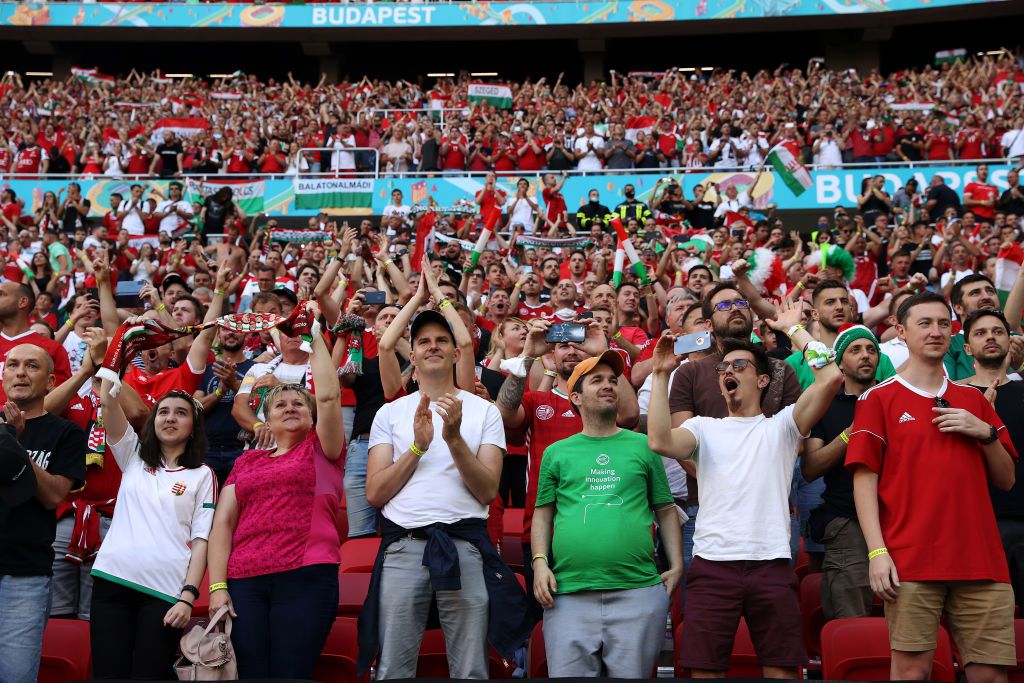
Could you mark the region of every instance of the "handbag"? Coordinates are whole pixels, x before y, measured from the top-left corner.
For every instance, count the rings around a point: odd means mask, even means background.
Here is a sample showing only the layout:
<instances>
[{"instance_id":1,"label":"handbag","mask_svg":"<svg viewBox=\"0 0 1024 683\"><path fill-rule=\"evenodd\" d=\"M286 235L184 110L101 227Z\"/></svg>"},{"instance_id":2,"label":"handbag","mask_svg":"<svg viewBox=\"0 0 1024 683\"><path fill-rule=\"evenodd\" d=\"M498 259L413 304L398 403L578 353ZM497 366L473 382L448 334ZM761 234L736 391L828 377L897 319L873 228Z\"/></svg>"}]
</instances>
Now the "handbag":
<instances>
[{"instance_id":1,"label":"handbag","mask_svg":"<svg viewBox=\"0 0 1024 683\"><path fill-rule=\"evenodd\" d=\"M197 624L181 638L180 645L182 656L174 666L178 680L207 681L238 680L237 663L231 640L232 623L227 606L222 606L204 627L202 623Z\"/></svg>"}]
</instances>

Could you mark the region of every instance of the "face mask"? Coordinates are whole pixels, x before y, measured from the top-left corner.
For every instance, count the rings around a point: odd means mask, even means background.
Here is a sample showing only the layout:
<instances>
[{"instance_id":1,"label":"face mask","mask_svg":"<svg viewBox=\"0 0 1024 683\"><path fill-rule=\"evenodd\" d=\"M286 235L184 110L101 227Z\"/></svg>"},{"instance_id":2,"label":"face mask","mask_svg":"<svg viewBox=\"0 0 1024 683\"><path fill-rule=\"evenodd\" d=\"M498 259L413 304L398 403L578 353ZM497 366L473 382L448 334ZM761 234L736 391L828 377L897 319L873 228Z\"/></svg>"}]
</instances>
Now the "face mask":
<instances>
[{"instance_id":1,"label":"face mask","mask_svg":"<svg viewBox=\"0 0 1024 683\"><path fill-rule=\"evenodd\" d=\"M625 196L630 199L634 198L635 192L632 190L628 190L625 192Z\"/></svg>"},{"instance_id":2,"label":"face mask","mask_svg":"<svg viewBox=\"0 0 1024 683\"><path fill-rule=\"evenodd\" d=\"M598 199L594 199L592 198L589 200L591 205L596 205L599 203Z\"/></svg>"}]
</instances>

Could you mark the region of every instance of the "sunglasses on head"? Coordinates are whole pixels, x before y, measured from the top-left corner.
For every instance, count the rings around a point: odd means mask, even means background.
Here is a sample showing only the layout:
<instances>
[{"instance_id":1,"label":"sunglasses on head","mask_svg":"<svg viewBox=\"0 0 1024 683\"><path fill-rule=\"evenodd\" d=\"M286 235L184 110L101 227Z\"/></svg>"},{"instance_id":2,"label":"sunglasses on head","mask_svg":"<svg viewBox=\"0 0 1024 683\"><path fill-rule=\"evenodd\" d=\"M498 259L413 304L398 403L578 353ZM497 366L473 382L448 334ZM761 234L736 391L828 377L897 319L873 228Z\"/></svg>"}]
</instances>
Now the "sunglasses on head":
<instances>
[{"instance_id":1,"label":"sunglasses on head","mask_svg":"<svg viewBox=\"0 0 1024 683\"><path fill-rule=\"evenodd\" d=\"M945 399L939 396L934 396L935 406L938 408L950 408L951 404Z\"/></svg>"},{"instance_id":2,"label":"sunglasses on head","mask_svg":"<svg viewBox=\"0 0 1024 683\"><path fill-rule=\"evenodd\" d=\"M730 365L735 371L741 371L752 365L752 361L740 358L729 361L720 362L715 365L715 369L719 374L723 374L730 369Z\"/></svg>"},{"instance_id":3,"label":"sunglasses on head","mask_svg":"<svg viewBox=\"0 0 1024 683\"><path fill-rule=\"evenodd\" d=\"M714 305L714 310L720 312L730 311L734 307L739 310L744 310L749 308L749 302L744 299L738 299L733 301L726 301L720 302Z\"/></svg>"}]
</instances>

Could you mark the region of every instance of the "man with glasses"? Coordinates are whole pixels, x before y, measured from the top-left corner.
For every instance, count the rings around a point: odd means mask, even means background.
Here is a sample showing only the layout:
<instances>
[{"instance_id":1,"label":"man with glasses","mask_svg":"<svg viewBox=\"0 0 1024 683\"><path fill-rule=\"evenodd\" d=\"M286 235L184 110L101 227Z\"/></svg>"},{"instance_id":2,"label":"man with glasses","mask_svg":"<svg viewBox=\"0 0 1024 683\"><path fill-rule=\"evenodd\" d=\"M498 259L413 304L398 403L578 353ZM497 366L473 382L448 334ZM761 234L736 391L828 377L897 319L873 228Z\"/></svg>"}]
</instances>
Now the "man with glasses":
<instances>
[{"instance_id":1,"label":"man with glasses","mask_svg":"<svg viewBox=\"0 0 1024 683\"><path fill-rule=\"evenodd\" d=\"M796 678L805 659L796 578L791 569L789 495L793 469L802 440L825 413L843 378L834 361L834 352L816 340L802 327L800 307L786 300L769 323L772 329L790 335L794 347L804 349L816 380L793 404L766 418L764 404L771 384L772 364L762 348L743 338L719 339L721 357L712 363L726 412L724 417L694 416L673 430L666 396L669 375L679 363L673 349L674 335L668 334L659 339L653 359L653 384L648 423L649 446L656 452L694 466L701 493L701 508L694 535L693 560L688 573L684 617L686 636L678 662L698 677L722 675L727 669L739 619L745 617L766 678Z\"/></svg>"},{"instance_id":2,"label":"man with glasses","mask_svg":"<svg viewBox=\"0 0 1024 683\"><path fill-rule=\"evenodd\" d=\"M944 372L943 359L950 341L952 324L949 306L941 295L924 291L902 302L897 313L897 334L908 343L909 357L899 374L864 393L858 402L846 457L846 466L853 474L856 511L867 544L870 588L884 601L892 653L890 674L893 681L930 678L940 617L945 613L969 681L1007 681L1006 667L1016 665L1013 613L1014 603L1007 563L989 493L989 483L1007 492L1014 484L1016 453L1007 430L990 402L999 390L990 386L988 398L976 389L951 383Z\"/></svg>"},{"instance_id":3,"label":"man with glasses","mask_svg":"<svg viewBox=\"0 0 1024 683\"><path fill-rule=\"evenodd\" d=\"M701 311L706 329L712 330L714 351L699 360L682 365L672 380L668 394L668 402L674 428L695 416L723 418L728 416L728 404L719 387L719 378L716 366L723 358L723 346L728 340L749 341L752 329L752 315L749 302L732 283L719 283L708 292L703 301ZM781 360L769 359L769 381L760 407L765 417L770 417L798 400L801 390L793 368ZM697 484L691 463L683 463L688 472L686 510L698 510ZM690 529L684 529L684 560L689 563L693 550L693 537Z\"/></svg>"}]
</instances>

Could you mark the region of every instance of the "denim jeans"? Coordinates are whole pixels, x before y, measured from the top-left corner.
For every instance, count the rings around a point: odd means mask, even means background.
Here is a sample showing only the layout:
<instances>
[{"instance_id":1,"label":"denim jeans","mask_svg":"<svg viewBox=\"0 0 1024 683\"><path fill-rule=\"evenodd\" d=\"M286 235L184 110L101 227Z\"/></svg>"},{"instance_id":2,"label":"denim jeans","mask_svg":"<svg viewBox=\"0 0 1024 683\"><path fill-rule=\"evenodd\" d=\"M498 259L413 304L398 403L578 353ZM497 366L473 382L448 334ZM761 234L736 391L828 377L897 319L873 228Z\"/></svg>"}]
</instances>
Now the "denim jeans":
<instances>
[{"instance_id":1,"label":"denim jeans","mask_svg":"<svg viewBox=\"0 0 1024 683\"><path fill-rule=\"evenodd\" d=\"M4 683L35 683L39 669L43 635L48 618L52 596L51 588L52 580L50 576L6 576L0 576L0 635L0 680Z\"/></svg>"},{"instance_id":2,"label":"denim jeans","mask_svg":"<svg viewBox=\"0 0 1024 683\"><path fill-rule=\"evenodd\" d=\"M795 564L799 547L800 538L803 538L804 550L809 553L824 553L825 548L822 544L811 539L808 524L811 511L820 506L825 487L824 478L819 478L812 482L807 482L802 475L799 458L794 468L790 499L791 505L795 506L798 514L791 539L792 561Z\"/></svg>"},{"instance_id":3,"label":"denim jeans","mask_svg":"<svg viewBox=\"0 0 1024 683\"><path fill-rule=\"evenodd\" d=\"M377 510L367 502L365 490L368 453L368 439L350 441L345 462L344 487L347 508L348 526L348 537L354 537L372 535L377 532Z\"/></svg>"},{"instance_id":4,"label":"denim jeans","mask_svg":"<svg viewBox=\"0 0 1024 683\"><path fill-rule=\"evenodd\" d=\"M51 616L68 616L87 621L90 619L93 579L91 574L94 560L79 564L66 560L66 555L74 526L74 516L69 516L58 521L54 543L55 559L53 565L53 572ZM101 541L106 535L112 522L111 517L101 516L99 522L99 532Z\"/></svg>"}]
</instances>

